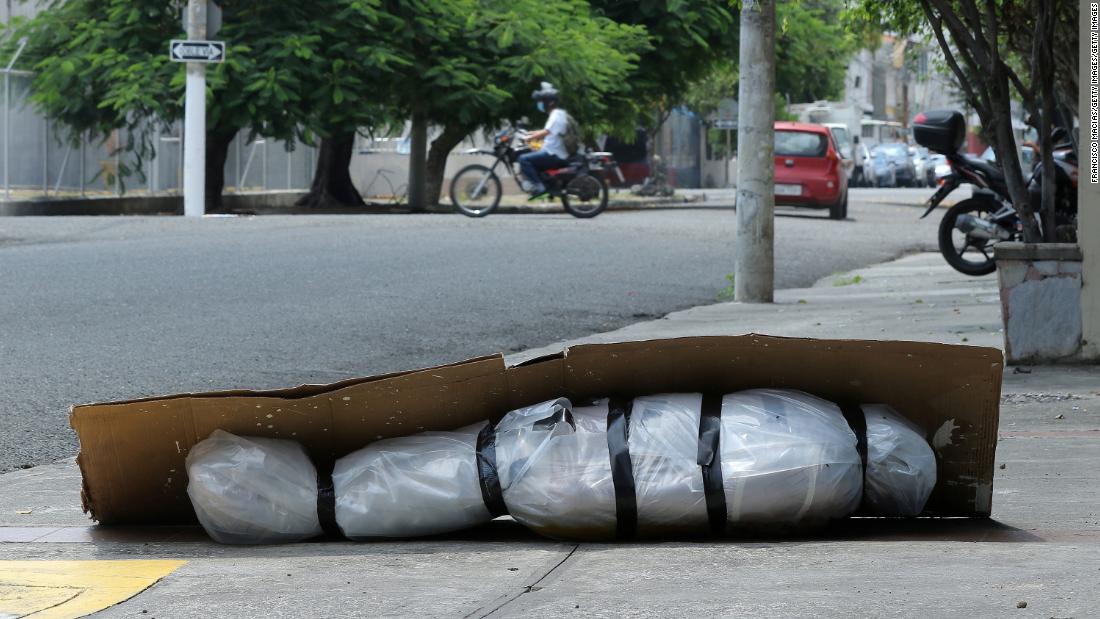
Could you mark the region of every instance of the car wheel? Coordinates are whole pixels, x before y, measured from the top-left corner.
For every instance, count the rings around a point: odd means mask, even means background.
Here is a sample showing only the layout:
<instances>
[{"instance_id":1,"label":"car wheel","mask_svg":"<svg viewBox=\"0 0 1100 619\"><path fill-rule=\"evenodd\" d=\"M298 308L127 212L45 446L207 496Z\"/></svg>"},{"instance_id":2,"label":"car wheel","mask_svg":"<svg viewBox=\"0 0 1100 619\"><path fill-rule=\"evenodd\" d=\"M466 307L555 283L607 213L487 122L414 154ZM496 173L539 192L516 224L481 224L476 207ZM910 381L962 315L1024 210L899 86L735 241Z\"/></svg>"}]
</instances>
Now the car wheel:
<instances>
[{"instance_id":1,"label":"car wheel","mask_svg":"<svg viewBox=\"0 0 1100 619\"><path fill-rule=\"evenodd\" d=\"M835 220L842 220L846 218L847 212L848 193L847 189L834 204L830 205L829 210L829 218Z\"/></svg>"}]
</instances>

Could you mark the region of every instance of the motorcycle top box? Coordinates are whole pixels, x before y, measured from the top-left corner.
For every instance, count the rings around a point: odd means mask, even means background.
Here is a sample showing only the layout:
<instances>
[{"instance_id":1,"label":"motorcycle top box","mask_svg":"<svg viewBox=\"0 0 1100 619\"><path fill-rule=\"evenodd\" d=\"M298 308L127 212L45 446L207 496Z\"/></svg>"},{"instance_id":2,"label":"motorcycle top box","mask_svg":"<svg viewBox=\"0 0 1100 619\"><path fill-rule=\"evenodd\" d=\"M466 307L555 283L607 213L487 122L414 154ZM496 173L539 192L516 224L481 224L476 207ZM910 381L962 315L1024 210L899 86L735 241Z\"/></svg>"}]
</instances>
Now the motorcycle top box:
<instances>
[{"instance_id":1,"label":"motorcycle top box","mask_svg":"<svg viewBox=\"0 0 1100 619\"><path fill-rule=\"evenodd\" d=\"M950 110L935 110L921 113L914 117L912 125L914 138L917 143L931 150L945 154L955 153L960 150L965 140L966 132L966 122L961 112Z\"/></svg>"}]
</instances>

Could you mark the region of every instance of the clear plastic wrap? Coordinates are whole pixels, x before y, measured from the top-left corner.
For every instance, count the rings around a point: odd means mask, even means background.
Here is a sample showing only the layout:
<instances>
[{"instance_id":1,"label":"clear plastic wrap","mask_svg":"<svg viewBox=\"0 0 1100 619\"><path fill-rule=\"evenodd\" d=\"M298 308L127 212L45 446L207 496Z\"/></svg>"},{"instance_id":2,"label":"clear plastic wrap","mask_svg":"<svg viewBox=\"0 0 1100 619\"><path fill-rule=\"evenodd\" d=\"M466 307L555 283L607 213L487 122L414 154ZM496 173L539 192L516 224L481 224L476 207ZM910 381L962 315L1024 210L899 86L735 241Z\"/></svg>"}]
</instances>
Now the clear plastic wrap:
<instances>
[{"instance_id":1,"label":"clear plastic wrap","mask_svg":"<svg viewBox=\"0 0 1100 619\"><path fill-rule=\"evenodd\" d=\"M616 511L615 494L606 436L607 400L588 406L570 408L569 400L560 399L509 412L496 426L496 462L505 504L514 520L548 537L575 539L610 539L616 533Z\"/></svg>"},{"instance_id":2,"label":"clear plastic wrap","mask_svg":"<svg viewBox=\"0 0 1100 619\"><path fill-rule=\"evenodd\" d=\"M189 481L187 491L201 525L215 541L228 544L258 544L295 542L320 535L322 530L317 513L317 475L314 466L301 445L293 441L253 437L241 437L216 429L210 436L193 447L187 455L185 464Z\"/></svg>"},{"instance_id":3,"label":"clear plastic wrap","mask_svg":"<svg viewBox=\"0 0 1100 619\"><path fill-rule=\"evenodd\" d=\"M634 478L638 516L638 533L643 536L689 534L701 534L708 531L708 518L702 472L698 462L699 444L699 429L702 395L697 393L664 394L635 398L630 418L628 443Z\"/></svg>"},{"instance_id":4,"label":"clear plastic wrap","mask_svg":"<svg viewBox=\"0 0 1100 619\"><path fill-rule=\"evenodd\" d=\"M414 537L452 532L491 521L492 482L493 461L504 505L512 518L544 536L581 540L608 540L634 529L619 530L619 516L631 523L629 491L624 491L617 506L615 476L632 483L638 536L701 535L711 530L700 450L701 393L651 395L632 399L626 428L616 412L609 441L609 399L575 407L563 398L511 411L494 427L491 454L479 467L479 436L486 422L449 432L430 432L378 441L337 461L332 474L336 521L345 536L355 539ZM718 398L708 404L707 432L719 432L718 471L709 465L706 475L712 492L724 498L727 530L813 524L849 516L863 505L869 515L912 516L921 513L936 481L935 455L918 428L885 404L863 405L867 443L867 467L864 473L855 435L837 405L804 392L782 389L755 389L721 396L721 416L715 420ZM316 470L301 446L291 441L244 437L217 431L193 448L187 457L188 491L201 523L215 540L225 543L267 543L296 541L319 535Z\"/></svg>"},{"instance_id":5,"label":"clear plastic wrap","mask_svg":"<svg viewBox=\"0 0 1100 619\"><path fill-rule=\"evenodd\" d=\"M479 480L476 453L478 432L486 426L484 422L451 432L426 432L410 436L380 440L336 461L332 477L336 500L336 522L348 538L409 537L440 534L472 527L493 519L484 502Z\"/></svg>"},{"instance_id":6,"label":"clear plastic wrap","mask_svg":"<svg viewBox=\"0 0 1100 619\"><path fill-rule=\"evenodd\" d=\"M870 514L883 516L915 516L921 513L936 483L937 467L934 453L920 429L889 406L884 404L866 404L861 407L866 418L868 448L867 467L864 490L864 503Z\"/></svg>"},{"instance_id":7,"label":"clear plastic wrap","mask_svg":"<svg viewBox=\"0 0 1100 619\"><path fill-rule=\"evenodd\" d=\"M856 438L836 404L796 390L755 389L726 395L723 399L721 422L721 462L728 522L732 528L743 526L810 524L847 516L859 508L862 489L862 465L856 446Z\"/></svg>"}]
</instances>

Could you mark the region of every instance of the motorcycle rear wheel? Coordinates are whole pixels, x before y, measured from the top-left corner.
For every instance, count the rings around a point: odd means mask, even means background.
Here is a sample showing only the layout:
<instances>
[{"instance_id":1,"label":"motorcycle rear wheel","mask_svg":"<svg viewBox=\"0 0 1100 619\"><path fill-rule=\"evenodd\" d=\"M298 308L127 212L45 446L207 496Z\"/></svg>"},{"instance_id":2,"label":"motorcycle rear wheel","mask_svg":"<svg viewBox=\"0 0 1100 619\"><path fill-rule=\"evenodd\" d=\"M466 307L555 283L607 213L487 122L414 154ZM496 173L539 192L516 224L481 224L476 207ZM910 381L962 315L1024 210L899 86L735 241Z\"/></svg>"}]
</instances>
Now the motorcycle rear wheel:
<instances>
[{"instance_id":1,"label":"motorcycle rear wheel","mask_svg":"<svg viewBox=\"0 0 1100 619\"><path fill-rule=\"evenodd\" d=\"M609 201L609 191L608 184L603 178L587 174L583 174L571 180L563 189L561 196L562 203L566 211L578 218L591 218L597 216L606 209Z\"/></svg>"},{"instance_id":2,"label":"motorcycle rear wheel","mask_svg":"<svg viewBox=\"0 0 1100 619\"><path fill-rule=\"evenodd\" d=\"M460 170L454 177L450 186L450 191L452 202L458 211L470 217L484 217L496 209L500 202L502 193L501 183L497 175L488 167L478 164L472 164Z\"/></svg>"},{"instance_id":3,"label":"motorcycle rear wheel","mask_svg":"<svg viewBox=\"0 0 1100 619\"><path fill-rule=\"evenodd\" d=\"M972 198L962 201L951 207L940 222L938 238L940 250L948 264L961 273L973 276L980 276L992 273L997 269L993 255L993 246L1000 241L973 237L956 229L956 222L961 215L969 215L989 221L992 215L1000 209L999 205L992 200L981 198Z\"/></svg>"}]
</instances>

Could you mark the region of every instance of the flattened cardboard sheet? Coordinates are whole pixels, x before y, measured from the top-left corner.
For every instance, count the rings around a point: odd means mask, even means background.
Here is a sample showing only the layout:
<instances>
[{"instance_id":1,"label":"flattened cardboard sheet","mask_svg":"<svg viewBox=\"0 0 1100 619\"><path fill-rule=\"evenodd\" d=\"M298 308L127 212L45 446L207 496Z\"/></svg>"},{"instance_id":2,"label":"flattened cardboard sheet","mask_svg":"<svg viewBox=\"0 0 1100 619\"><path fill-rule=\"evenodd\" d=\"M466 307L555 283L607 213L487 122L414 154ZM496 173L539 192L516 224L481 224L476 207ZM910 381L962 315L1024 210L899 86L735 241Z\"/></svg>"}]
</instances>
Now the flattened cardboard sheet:
<instances>
[{"instance_id":1,"label":"flattened cardboard sheet","mask_svg":"<svg viewBox=\"0 0 1100 619\"><path fill-rule=\"evenodd\" d=\"M507 368L500 354L429 369L274 391L229 391L75 406L69 420L80 438L84 509L101 523L169 524L195 520L186 492L184 460L190 448L217 428L239 434L299 440L322 467L374 440L429 430L451 429L486 419L497 419L510 409L562 396L574 398L678 392L715 391L724 393L754 387L794 387L834 401L890 404L926 431L938 456L939 480L926 509L926 515L977 517L990 516L1003 358L998 349L914 342L798 339L750 335L685 338L576 346L554 355Z\"/></svg>"}]
</instances>

